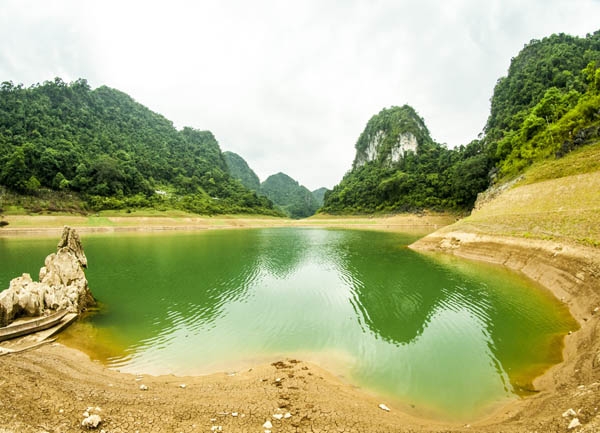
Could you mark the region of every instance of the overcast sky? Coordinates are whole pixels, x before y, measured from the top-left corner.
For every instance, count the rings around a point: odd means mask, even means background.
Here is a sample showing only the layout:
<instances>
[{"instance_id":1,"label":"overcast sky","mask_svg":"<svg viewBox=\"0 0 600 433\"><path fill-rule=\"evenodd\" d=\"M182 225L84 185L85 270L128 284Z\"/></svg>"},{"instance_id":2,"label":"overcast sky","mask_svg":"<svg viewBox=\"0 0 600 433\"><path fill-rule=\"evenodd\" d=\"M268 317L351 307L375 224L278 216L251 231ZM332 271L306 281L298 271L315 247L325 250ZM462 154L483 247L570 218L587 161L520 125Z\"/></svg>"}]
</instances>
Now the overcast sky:
<instances>
[{"instance_id":1,"label":"overcast sky","mask_svg":"<svg viewBox=\"0 0 600 433\"><path fill-rule=\"evenodd\" d=\"M507 72L510 61L529 40L560 32L582 36L600 29L600 0L552 0L326 1L243 0L237 1L50 1L0 0L0 80L29 85L59 77L68 82L85 77L93 88L104 85L119 89L174 122L176 127L188 126L213 131L222 149L239 153L262 179L281 170L311 189L334 186L351 167L356 140L371 116L388 106L411 104L424 119L434 139L451 147L469 142L481 132L489 112L489 102L496 80Z\"/></svg>"}]
</instances>

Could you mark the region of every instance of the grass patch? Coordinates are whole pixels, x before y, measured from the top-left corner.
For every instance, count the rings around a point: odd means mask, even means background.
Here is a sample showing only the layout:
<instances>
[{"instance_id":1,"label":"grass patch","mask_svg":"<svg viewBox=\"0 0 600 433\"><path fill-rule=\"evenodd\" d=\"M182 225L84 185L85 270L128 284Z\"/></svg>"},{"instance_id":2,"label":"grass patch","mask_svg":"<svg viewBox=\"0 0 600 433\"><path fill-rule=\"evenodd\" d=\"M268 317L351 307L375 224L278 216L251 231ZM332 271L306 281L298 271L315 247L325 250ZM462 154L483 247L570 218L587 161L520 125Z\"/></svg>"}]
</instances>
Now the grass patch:
<instances>
[{"instance_id":1,"label":"grass patch","mask_svg":"<svg viewBox=\"0 0 600 433\"><path fill-rule=\"evenodd\" d=\"M594 143L580 148L559 159L541 161L531 166L524 174L524 179L517 185L523 185L530 184L552 179L593 172L600 170L600 141Z\"/></svg>"}]
</instances>

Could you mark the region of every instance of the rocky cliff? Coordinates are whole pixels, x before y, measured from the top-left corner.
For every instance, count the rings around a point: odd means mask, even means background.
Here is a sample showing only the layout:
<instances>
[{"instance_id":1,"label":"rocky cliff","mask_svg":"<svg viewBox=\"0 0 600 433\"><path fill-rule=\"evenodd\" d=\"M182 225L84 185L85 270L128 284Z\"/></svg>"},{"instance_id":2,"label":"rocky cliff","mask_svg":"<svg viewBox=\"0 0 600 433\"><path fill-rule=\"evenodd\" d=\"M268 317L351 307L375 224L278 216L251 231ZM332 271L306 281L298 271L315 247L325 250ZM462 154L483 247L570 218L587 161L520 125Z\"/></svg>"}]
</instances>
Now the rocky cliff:
<instances>
[{"instance_id":1,"label":"rocky cliff","mask_svg":"<svg viewBox=\"0 0 600 433\"><path fill-rule=\"evenodd\" d=\"M390 166L400 161L408 151L417 154L419 145L425 141L432 141L424 122L411 106L405 105L404 106L385 109L371 118L356 144L356 153L353 168L358 168L371 161L378 161L383 164Z\"/></svg>"},{"instance_id":2,"label":"rocky cliff","mask_svg":"<svg viewBox=\"0 0 600 433\"><path fill-rule=\"evenodd\" d=\"M26 273L12 280L8 288L0 293L0 326L5 326L15 319L21 316L42 316L48 311L65 309L71 312L79 313L88 307L94 305L95 301L89 289L84 270L87 266L87 259L83 250L79 236L74 229L65 226L56 252L46 257L44 266L39 271L39 282L33 281L30 275Z\"/></svg>"}]
</instances>

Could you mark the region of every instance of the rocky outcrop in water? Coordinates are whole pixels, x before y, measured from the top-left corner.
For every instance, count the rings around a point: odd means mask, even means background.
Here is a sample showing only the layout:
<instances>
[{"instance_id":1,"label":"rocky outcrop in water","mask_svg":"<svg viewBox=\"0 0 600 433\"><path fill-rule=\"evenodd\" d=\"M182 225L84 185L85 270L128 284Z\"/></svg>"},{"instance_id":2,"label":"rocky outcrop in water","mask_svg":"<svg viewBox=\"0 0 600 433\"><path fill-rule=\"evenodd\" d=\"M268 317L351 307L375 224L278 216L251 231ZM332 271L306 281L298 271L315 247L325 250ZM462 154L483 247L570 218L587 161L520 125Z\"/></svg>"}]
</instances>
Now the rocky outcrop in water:
<instances>
[{"instance_id":1,"label":"rocky outcrop in water","mask_svg":"<svg viewBox=\"0 0 600 433\"><path fill-rule=\"evenodd\" d=\"M5 326L15 319L21 316L42 316L48 311L67 309L69 312L80 313L89 306L95 305L95 301L89 289L84 270L87 266L87 259L83 250L79 236L74 229L65 226L57 248L57 252L46 257L44 266L39 271L39 282L33 281L30 275L26 273L12 280L8 288L0 293L0 326Z\"/></svg>"}]
</instances>

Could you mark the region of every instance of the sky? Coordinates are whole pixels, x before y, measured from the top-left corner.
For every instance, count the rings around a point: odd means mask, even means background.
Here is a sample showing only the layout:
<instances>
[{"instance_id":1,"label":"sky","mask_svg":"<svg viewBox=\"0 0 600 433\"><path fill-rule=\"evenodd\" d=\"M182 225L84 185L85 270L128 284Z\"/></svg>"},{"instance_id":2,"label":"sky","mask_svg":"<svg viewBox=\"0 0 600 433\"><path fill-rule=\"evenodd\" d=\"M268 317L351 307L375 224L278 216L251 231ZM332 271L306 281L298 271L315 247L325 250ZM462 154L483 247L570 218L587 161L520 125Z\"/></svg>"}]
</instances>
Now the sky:
<instances>
[{"instance_id":1,"label":"sky","mask_svg":"<svg viewBox=\"0 0 600 433\"><path fill-rule=\"evenodd\" d=\"M350 168L355 155L354 145L369 119L384 108L409 104L424 118L434 140L452 147L468 143L481 133L489 113L489 101L497 79L506 75L510 60L531 40L561 32L581 36L600 29L600 0L389 0L306 0L302 1L266 0L162 1L0 0L0 80L27 86L60 77L67 83L84 77L93 88L104 85L121 90L140 103L171 120L179 130L185 126L213 132L223 151L234 151L243 157L263 181L270 175L282 171L312 190L324 186L332 189Z\"/></svg>"}]
</instances>

